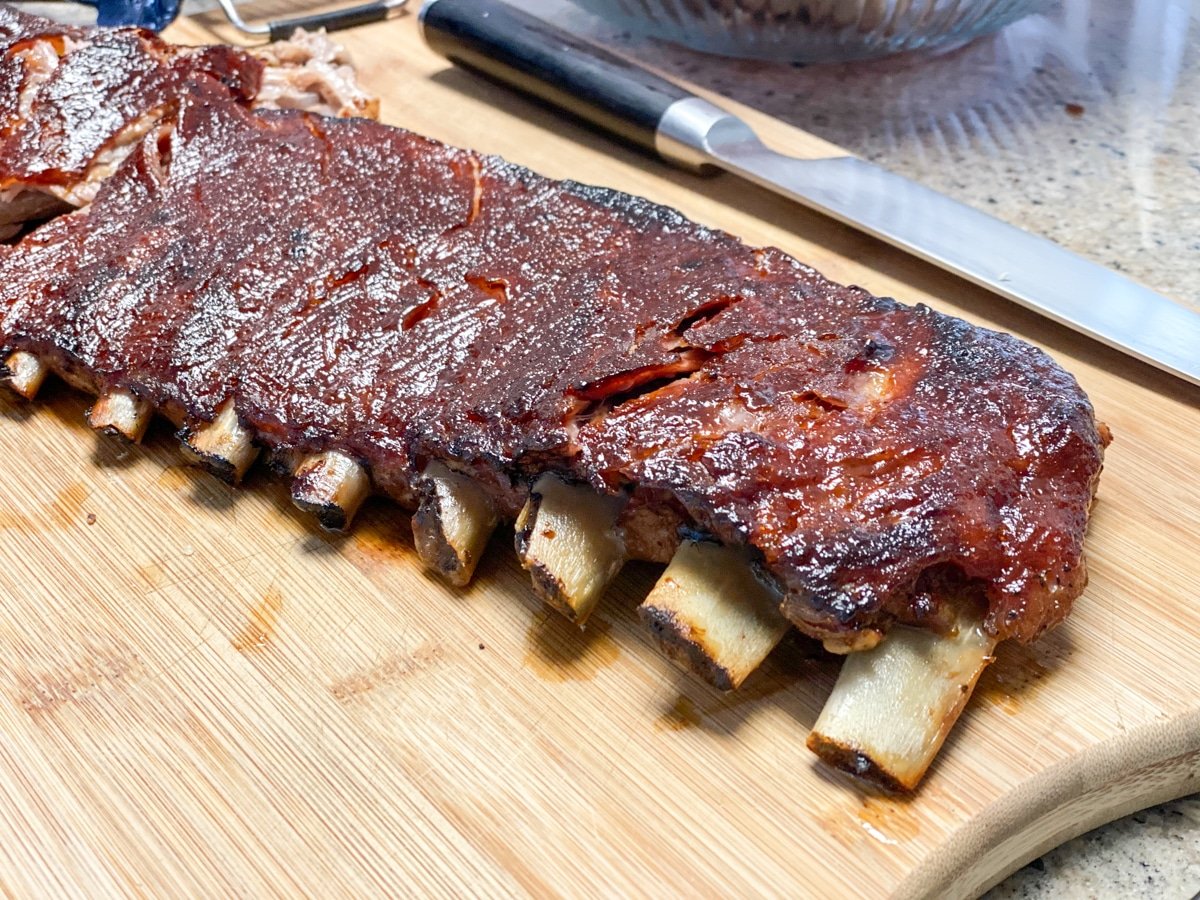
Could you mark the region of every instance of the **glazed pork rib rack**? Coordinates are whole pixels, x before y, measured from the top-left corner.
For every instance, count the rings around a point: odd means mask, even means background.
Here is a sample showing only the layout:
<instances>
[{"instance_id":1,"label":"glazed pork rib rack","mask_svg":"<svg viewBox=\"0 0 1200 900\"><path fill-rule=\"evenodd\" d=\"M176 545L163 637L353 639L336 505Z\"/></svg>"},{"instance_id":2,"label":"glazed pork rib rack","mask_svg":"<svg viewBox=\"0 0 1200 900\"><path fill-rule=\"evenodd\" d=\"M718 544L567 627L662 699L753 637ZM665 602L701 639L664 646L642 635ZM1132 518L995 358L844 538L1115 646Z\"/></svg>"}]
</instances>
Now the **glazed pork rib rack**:
<instances>
[{"instance_id":1,"label":"glazed pork rib rack","mask_svg":"<svg viewBox=\"0 0 1200 900\"><path fill-rule=\"evenodd\" d=\"M454 584L466 584L497 523L515 521L517 550L539 596L581 625L627 558L669 564L639 611L665 653L725 690L738 686L793 625L849 659L808 744L828 761L896 788L912 788L926 769L999 639L1029 640L1061 621L1086 582L1082 542L1107 437L1075 381L1035 347L932 311L833 284L776 249L750 247L645 200L572 182L553 182L520 167L363 119L336 119L297 110L253 110L255 89L194 67L176 80L159 113L83 209L51 219L0 251L0 338L11 386L30 399L49 370L99 397L88 416L93 426L138 440L156 411L177 425L188 454L221 477L237 482L264 448L275 468L291 472L293 499L329 527L346 528L364 497L378 491L417 511L412 521L419 556ZM10 86L21 63L11 45L3 61Z\"/></svg>"}]
</instances>

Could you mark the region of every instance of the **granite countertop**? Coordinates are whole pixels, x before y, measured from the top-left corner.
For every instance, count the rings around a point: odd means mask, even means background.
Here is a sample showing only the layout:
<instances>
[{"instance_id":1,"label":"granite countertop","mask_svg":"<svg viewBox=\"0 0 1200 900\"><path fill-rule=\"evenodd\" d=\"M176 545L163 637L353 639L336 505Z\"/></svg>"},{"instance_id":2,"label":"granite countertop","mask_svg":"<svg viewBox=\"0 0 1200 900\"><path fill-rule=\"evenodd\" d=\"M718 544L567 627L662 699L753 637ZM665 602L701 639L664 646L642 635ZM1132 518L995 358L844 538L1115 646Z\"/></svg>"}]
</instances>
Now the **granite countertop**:
<instances>
[{"instance_id":1,"label":"granite countertop","mask_svg":"<svg viewBox=\"0 0 1200 900\"><path fill-rule=\"evenodd\" d=\"M1055 12L1020 21L997 35L935 57L914 54L868 63L808 67L717 58L619 32L577 10L554 15L557 22L685 79L768 113L947 194L1056 241L1200 311L1200 5L1181 0L1065 0ZM1064 844L1011 876L986 895L987 900L1154 896L1184 900L1200 893L1200 794L1134 814ZM539 13L559 0L525 0Z\"/></svg>"}]
</instances>

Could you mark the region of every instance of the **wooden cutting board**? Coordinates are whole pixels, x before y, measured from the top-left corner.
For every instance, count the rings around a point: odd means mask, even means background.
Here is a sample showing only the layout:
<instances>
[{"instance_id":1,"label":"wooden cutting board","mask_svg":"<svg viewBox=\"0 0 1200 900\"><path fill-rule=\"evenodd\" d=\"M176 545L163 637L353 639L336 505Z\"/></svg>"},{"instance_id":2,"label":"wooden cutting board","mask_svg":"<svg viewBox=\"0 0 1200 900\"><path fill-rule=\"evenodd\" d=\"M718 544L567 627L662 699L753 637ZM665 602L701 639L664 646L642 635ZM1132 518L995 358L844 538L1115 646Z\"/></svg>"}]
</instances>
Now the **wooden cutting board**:
<instances>
[{"instance_id":1,"label":"wooden cutting board","mask_svg":"<svg viewBox=\"0 0 1200 900\"><path fill-rule=\"evenodd\" d=\"M372 893L971 896L1047 848L1118 815L1200 788L1200 393L879 244L727 176L707 181L668 170L445 64L423 48L411 17L341 35L390 122L507 157L541 171L641 193L758 244L776 244L836 279L944 310L1039 343L1076 374L1115 433L1090 534L1092 582L1070 622L1032 647L1004 646L919 794L907 802L882 796L818 764L802 745L837 670L785 644L740 692L726 697L677 672L652 649L632 610L657 575L654 566L631 565L582 634L536 606L511 549L511 533L497 536L472 588L455 592L419 569L404 512L375 501L348 537L326 536L262 473L238 491L183 466L166 426L136 449L93 435L82 422L88 400L56 384L34 405L0 400L0 729L0 887L5 893L358 895ZM764 136L795 154L820 153L821 142L747 111ZM195 21L177 24L168 37L191 42L229 37Z\"/></svg>"}]
</instances>

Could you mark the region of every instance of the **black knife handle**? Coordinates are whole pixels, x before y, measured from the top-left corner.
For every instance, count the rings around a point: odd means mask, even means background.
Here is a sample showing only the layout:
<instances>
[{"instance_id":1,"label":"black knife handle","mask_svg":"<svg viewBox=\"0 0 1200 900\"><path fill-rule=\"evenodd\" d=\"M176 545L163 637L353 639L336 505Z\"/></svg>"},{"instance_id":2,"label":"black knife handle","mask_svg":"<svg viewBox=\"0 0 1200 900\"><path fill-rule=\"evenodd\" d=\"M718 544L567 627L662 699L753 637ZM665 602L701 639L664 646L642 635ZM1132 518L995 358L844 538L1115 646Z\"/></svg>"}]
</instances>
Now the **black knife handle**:
<instances>
[{"instance_id":1,"label":"black knife handle","mask_svg":"<svg viewBox=\"0 0 1200 900\"><path fill-rule=\"evenodd\" d=\"M327 31L334 31L379 21L386 19L397 5L379 0L371 3L304 16L268 22L269 38L272 42L289 39L296 28L301 28L311 32L324 27Z\"/></svg>"},{"instance_id":2,"label":"black knife handle","mask_svg":"<svg viewBox=\"0 0 1200 900\"><path fill-rule=\"evenodd\" d=\"M618 57L497 0L426 0L419 14L425 41L433 50L446 58L542 99L654 153L656 130L663 115L673 103L693 96L681 88Z\"/></svg>"}]
</instances>

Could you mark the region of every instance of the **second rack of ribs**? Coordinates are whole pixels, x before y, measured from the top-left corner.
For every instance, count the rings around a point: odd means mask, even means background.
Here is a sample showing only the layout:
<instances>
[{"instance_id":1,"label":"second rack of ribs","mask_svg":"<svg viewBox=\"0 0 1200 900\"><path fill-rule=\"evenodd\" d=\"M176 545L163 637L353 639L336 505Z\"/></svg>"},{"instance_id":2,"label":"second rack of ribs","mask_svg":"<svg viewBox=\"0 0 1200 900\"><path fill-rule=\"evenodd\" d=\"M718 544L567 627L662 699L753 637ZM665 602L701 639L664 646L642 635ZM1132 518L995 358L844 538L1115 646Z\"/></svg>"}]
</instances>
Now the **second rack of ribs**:
<instances>
[{"instance_id":1,"label":"second rack of ribs","mask_svg":"<svg viewBox=\"0 0 1200 900\"><path fill-rule=\"evenodd\" d=\"M542 178L522 168L365 120L336 120L295 112L250 112L200 85L182 100L171 132L149 134L89 208L58 218L0 252L0 345L34 353L93 390L128 389L181 426L211 421L228 400L261 445L292 454L335 449L365 464L377 490L412 505L417 476L430 461L448 461L479 480L503 517L515 517L535 477L549 470L608 494L626 493L627 541L632 554L666 561L680 526L751 548L760 568L782 588L784 614L810 636L830 638L937 621L940 592L920 589L931 576L969 581L988 598L988 625L1001 638L1030 639L1063 618L1086 580L1081 544L1103 445L1090 406L1073 379L1036 348L944 315L831 283L776 249L753 249L657 205L610 191Z\"/></svg>"}]
</instances>

